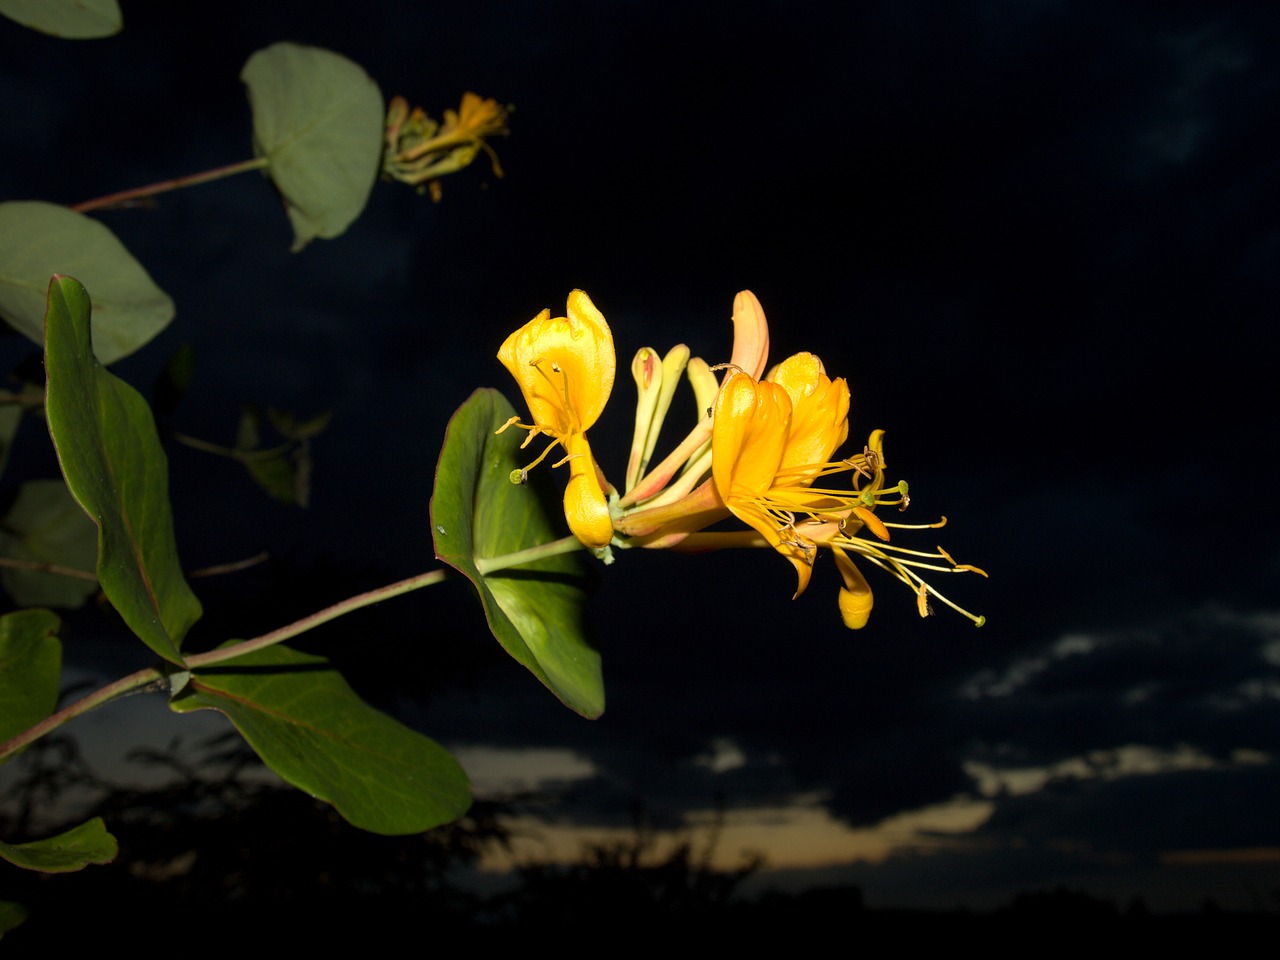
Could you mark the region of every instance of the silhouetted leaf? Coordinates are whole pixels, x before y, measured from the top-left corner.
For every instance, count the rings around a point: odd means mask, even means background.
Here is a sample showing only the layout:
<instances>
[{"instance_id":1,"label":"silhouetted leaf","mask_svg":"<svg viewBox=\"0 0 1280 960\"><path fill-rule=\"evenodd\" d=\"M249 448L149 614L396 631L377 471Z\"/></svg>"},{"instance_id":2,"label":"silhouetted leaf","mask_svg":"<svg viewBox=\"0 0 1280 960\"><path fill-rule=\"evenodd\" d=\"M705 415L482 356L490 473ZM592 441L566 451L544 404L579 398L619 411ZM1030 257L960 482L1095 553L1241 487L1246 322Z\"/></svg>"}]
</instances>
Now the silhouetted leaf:
<instances>
[{"instance_id":1,"label":"silhouetted leaf","mask_svg":"<svg viewBox=\"0 0 1280 960\"><path fill-rule=\"evenodd\" d=\"M108 365L144 346L169 324L175 312L173 303L109 229L94 219L55 204L35 201L0 202L0 317L36 344L43 344L46 293L53 274L77 276L91 291L93 310L100 316L93 332L93 348L101 362Z\"/></svg>"},{"instance_id":2,"label":"silhouetted leaf","mask_svg":"<svg viewBox=\"0 0 1280 960\"><path fill-rule=\"evenodd\" d=\"M99 816L57 836L38 841L19 844L0 843L0 857L19 867L47 873L64 873L78 871L92 864L104 864L113 861L119 852L116 839L106 831L104 821Z\"/></svg>"},{"instance_id":3,"label":"silhouetted leaf","mask_svg":"<svg viewBox=\"0 0 1280 960\"><path fill-rule=\"evenodd\" d=\"M122 15L116 0L0 0L0 13L21 24L41 32L65 39L93 39L114 35L122 29Z\"/></svg>"},{"instance_id":4,"label":"silhouetted leaf","mask_svg":"<svg viewBox=\"0 0 1280 960\"><path fill-rule=\"evenodd\" d=\"M138 392L100 366L90 348L90 302L84 287L74 279L56 276L50 283L46 327L46 417L67 485L77 501L99 528L97 574L102 589L130 628L159 656L180 664L179 646L188 629L200 618L201 606L184 579L178 559L168 496L168 467L149 408Z\"/></svg>"},{"instance_id":5,"label":"silhouetted leaf","mask_svg":"<svg viewBox=\"0 0 1280 960\"><path fill-rule=\"evenodd\" d=\"M525 465L519 446L524 432L512 430L496 436L494 432L515 413L503 395L490 388L476 391L450 419L437 469L430 511L436 555L469 578L477 588L492 632L505 649L573 710L593 719L604 711L604 693L599 652L588 642L584 622L585 595L579 555L564 554L481 575L475 559L496 557L551 542L563 535L547 516L543 502L532 487L511 484L510 472Z\"/></svg>"},{"instance_id":6,"label":"silhouetted leaf","mask_svg":"<svg viewBox=\"0 0 1280 960\"><path fill-rule=\"evenodd\" d=\"M467 776L447 750L363 702L327 660L276 645L231 661L197 669L170 704L177 713L210 707L225 714L268 766L290 784L332 805L353 825L376 833L392 835L418 833L457 818L469 808L471 797Z\"/></svg>"},{"instance_id":7,"label":"silhouetted leaf","mask_svg":"<svg viewBox=\"0 0 1280 960\"><path fill-rule=\"evenodd\" d=\"M267 172L282 195L296 235L292 250L299 251L314 237L331 238L343 233L364 207L379 170L383 145L384 107L379 88L358 65L330 50L279 42L250 56L240 76L247 87L252 112L256 155L268 158Z\"/></svg>"},{"instance_id":8,"label":"silhouetted leaf","mask_svg":"<svg viewBox=\"0 0 1280 960\"><path fill-rule=\"evenodd\" d=\"M48 610L34 609L13 612L0 617L0 712L0 742L6 741L50 716L57 703L61 665L61 646L56 634L60 624L59 618Z\"/></svg>"}]
</instances>

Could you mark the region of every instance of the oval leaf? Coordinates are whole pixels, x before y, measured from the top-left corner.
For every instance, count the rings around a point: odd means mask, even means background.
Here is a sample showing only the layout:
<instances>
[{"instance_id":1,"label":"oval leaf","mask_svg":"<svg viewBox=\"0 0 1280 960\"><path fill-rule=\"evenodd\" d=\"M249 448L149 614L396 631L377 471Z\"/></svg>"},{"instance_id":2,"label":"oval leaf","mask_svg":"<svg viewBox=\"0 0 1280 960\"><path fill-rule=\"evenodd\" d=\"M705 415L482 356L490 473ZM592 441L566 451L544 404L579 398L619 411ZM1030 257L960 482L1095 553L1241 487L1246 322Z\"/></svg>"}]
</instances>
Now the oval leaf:
<instances>
[{"instance_id":1,"label":"oval leaf","mask_svg":"<svg viewBox=\"0 0 1280 960\"><path fill-rule=\"evenodd\" d=\"M548 517L544 501L532 484L521 486L510 483L510 472L525 465L518 431L494 432L515 414L506 398L494 389L477 390L450 419L437 469L430 510L436 556L475 583L492 632L502 646L572 709L591 719L600 716L605 706L600 654L589 642L585 632L583 570L578 554L551 556L526 565L480 574L475 562L477 558L493 558L554 541L563 535Z\"/></svg>"},{"instance_id":2,"label":"oval leaf","mask_svg":"<svg viewBox=\"0 0 1280 960\"><path fill-rule=\"evenodd\" d=\"M330 238L341 235L364 208L380 167L384 125L382 96L377 86L357 64L329 50L280 42L251 55L240 76L246 85L253 118L255 153L269 161L268 174L283 197L295 235L293 251L297 252L315 237Z\"/></svg>"},{"instance_id":3,"label":"oval leaf","mask_svg":"<svg viewBox=\"0 0 1280 960\"><path fill-rule=\"evenodd\" d=\"M0 530L0 555L7 557L83 571L93 571L97 556L97 530L71 495L63 479L32 481L22 484ZM96 578L30 569L6 567L0 570L0 584L19 606L54 606L76 610L99 590Z\"/></svg>"},{"instance_id":4,"label":"oval leaf","mask_svg":"<svg viewBox=\"0 0 1280 960\"><path fill-rule=\"evenodd\" d=\"M104 864L113 861L119 852L116 839L107 832L102 818L97 817L59 835L43 840L20 844L0 843L0 857L19 867L49 873L64 873L78 871L92 864Z\"/></svg>"},{"instance_id":5,"label":"oval leaf","mask_svg":"<svg viewBox=\"0 0 1280 960\"><path fill-rule=\"evenodd\" d=\"M94 350L102 363L109 364L138 350L166 327L175 315L174 303L152 280L145 270L108 228L91 218L58 205L35 201L0 202L0 317L36 344L43 343L45 296L50 277L57 273L78 276L92 291L92 306L99 319L93 333Z\"/></svg>"},{"instance_id":6,"label":"oval leaf","mask_svg":"<svg viewBox=\"0 0 1280 960\"><path fill-rule=\"evenodd\" d=\"M59 618L48 610L33 609L13 612L0 617L0 705L0 742L6 741L48 717L56 707L61 667L61 648L56 632L60 624Z\"/></svg>"},{"instance_id":7,"label":"oval leaf","mask_svg":"<svg viewBox=\"0 0 1280 960\"><path fill-rule=\"evenodd\" d=\"M122 15L116 0L0 0L0 13L21 24L41 32L65 39L95 39L113 35L122 29Z\"/></svg>"},{"instance_id":8,"label":"oval leaf","mask_svg":"<svg viewBox=\"0 0 1280 960\"><path fill-rule=\"evenodd\" d=\"M177 713L210 707L224 713L268 766L290 784L332 805L353 825L378 834L399 835L422 832L457 818L471 805L468 777L447 750L363 702L327 660L277 645L226 662L193 671L189 681L170 703Z\"/></svg>"},{"instance_id":9,"label":"oval leaf","mask_svg":"<svg viewBox=\"0 0 1280 960\"><path fill-rule=\"evenodd\" d=\"M46 331L46 417L68 489L99 529L97 572L100 587L131 629L158 655L177 664L182 662L178 649L184 635L201 614L201 606L184 579L179 564L168 497L167 462L147 403L135 390L99 365L91 349L89 295L77 280L56 276L49 285Z\"/></svg>"}]
</instances>

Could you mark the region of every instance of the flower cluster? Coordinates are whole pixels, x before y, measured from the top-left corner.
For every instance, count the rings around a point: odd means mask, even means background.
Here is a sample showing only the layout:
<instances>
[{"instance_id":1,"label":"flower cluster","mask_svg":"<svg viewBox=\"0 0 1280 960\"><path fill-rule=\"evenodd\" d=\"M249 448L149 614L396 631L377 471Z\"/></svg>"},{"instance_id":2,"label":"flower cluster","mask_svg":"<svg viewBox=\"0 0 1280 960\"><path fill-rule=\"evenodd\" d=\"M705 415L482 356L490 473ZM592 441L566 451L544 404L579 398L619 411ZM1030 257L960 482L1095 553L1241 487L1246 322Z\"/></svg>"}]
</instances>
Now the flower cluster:
<instances>
[{"instance_id":1,"label":"flower cluster","mask_svg":"<svg viewBox=\"0 0 1280 960\"><path fill-rule=\"evenodd\" d=\"M398 180L418 187L420 192L429 187L433 200L440 200L439 178L469 165L481 149L489 155L494 174L501 178L502 171L494 151L484 138L508 133L505 125L507 111L492 99L484 99L468 91L463 96L458 112L446 108L443 125L434 121L419 106L410 111L408 102L400 96L391 99L385 124L384 148L382 172L385 178Z\"/></svg>"},{"instance_id":2,"label":"flower cluster","mask_svg":"<svg viewBox=\"0 0 1280 960\"><path fill-rule=\"evenodd\" d=\"M832 380L815 354L799 352L766 372L769 343L767 321L758 300L746 290L734 299L734 345L730 361L711 368L681 344L662 357L648 347L638 351L631 368L638 390L635 429L623 490L611 486L593 459L585 434L603 412L617 371L612 339L606 320L583 291L571 293L565 317L552 319L547 309L509 337L497 355L520 386L534 422L508 421L529 432L526 446L539 434L552 440L530 468L559 446L566 454L555 465L570 464L564 507L571 532L585 545L603 554L610 548L664 548L690 552L738 546L770 547L791 562L798 576L797 597L807 588L819 550L830 550L842 581L838 605L844 624L855 630L866 624L872 605L872 591L852 558L858 556L896 577L915 592L921 617L930 614L934 597L981 625L985 620L955 605L924 579L920 571L985 573L972 565L956 563L945 550L917 551L891 543L891 529L932 529L946 523L904 524L883 520L876 509L909 506L908 485L886 482L882 430L873 431L859 454L836 457L848 437L849 387L843 378ZM682 375L688 376L700 410L708 411L668 456L651 467L660 430ZM748 529L722 529L717 525L732 516ZM512 477L522 481L528 467Z\"/></svg>"}]
</instances>

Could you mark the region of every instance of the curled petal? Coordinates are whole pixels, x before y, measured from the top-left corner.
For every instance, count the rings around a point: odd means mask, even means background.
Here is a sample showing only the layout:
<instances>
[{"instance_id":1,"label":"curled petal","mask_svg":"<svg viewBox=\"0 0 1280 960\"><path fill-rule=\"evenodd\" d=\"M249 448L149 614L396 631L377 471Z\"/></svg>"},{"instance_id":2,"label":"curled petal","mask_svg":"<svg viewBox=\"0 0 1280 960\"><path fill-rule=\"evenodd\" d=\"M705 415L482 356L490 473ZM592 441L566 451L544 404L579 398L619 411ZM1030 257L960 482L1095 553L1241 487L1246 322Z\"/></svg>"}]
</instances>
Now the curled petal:
<instances>
[{"instance_id":1,"label":"curled petal","mask_svg":"<svg viewBox=\"0 0 1280 960\"><path fill-rule=\"evenodd\" d=\"M764 311L755 295L749 291L741 291L735 296L733 314L734 332L734 344L730 364L755 379L759 379L764 373L769 349L769 333Z\"/></svg>"},{"instance_id":2,"label":"curled petal","mask_svg":"<svg viewBox=\"0 0 1280 960\"><path fill-rule=\"evenodd\" d=\"M609 510L599 479L595 463L585 436L577 434L569 438L566 445L570 459L568 461L570 476L565 492L564 503L566 518L571 531L585 546L595 549L607 546L612 541L613 529Z\"/></svg>"}]
</instances>

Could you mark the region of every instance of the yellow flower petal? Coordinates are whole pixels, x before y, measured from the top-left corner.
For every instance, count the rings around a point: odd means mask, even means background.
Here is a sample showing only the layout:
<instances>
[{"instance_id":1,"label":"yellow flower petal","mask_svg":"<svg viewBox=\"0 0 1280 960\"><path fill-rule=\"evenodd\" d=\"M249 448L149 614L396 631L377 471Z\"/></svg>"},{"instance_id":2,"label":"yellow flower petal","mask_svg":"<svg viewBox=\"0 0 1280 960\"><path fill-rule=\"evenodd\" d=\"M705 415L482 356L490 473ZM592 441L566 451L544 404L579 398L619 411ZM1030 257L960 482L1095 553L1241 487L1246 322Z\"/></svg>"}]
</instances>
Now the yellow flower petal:
<instances>
[{"instance_id":1,"label":"yellow flower petal","mask_svg":"<svg viewBox=\"0 0 1280 960\"><path fill-rule=\"evenodd\" d=\"M608 505L600 484L595 463L585 436L576 433L566 441L569 458L570 478L565 491L564 504L566 517L570 530L585 546L595 549L607 546L613 538L613 527Z\"/></svg>"},{"instance_id":2,"label":"yellow flower petal","mask_svg":"<svg viewBox=\"0 0 1280 960\"><path fill-rule=\"evenodd\" d=\"M616 363L612 337L606 321L584 292L576 290L569 296L567 316L554 318L545 310L507 338L497 355L519 385L535 423L544 433L562 439L570 434L583 432L594 424L607 403L614 382Z\"/></svg>"},{"instance_id":3,"label":"yellow flower petal","mask_svg":"<svg viewBox=\"0 0 1280 960\"><path fill-rule=\"evenodd\" d=\"M582 290L574 290L567 299L567 316L552 318L546 309L507 338L497 355L519 385L534 422L530 425L518 423L518 427L550 436L566 450L570 476L565 495L566 518L574 535L589 548L608 546L614 534L609 510L585 433L595 423L607 403L614 381L616 361L611 333L604 317Z\"/></svg>"}]
</instances>

